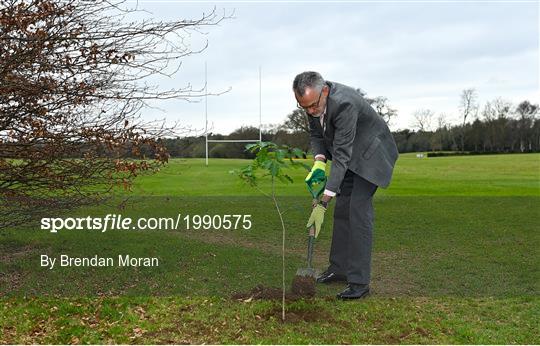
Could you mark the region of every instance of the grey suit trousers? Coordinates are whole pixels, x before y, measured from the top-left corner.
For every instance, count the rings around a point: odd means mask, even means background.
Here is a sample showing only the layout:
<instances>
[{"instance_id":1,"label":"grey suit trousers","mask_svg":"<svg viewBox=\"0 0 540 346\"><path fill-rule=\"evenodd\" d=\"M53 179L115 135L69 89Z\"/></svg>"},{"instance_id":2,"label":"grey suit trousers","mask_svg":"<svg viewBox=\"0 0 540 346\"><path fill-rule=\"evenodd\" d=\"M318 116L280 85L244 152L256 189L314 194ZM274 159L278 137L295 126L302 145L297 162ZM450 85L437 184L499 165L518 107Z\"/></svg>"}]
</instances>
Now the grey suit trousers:
<instances>
[{"instance_id":1,"label":"grey suit trousers","mask_svg":"<svg viewBox=\"0 0 540 346\"><path fill-rule=\"evenodd\" d=\"M361 284L369 284L371 276L371 260L374 211L372 202L377 186L352 172L348 169L342 182L339 193L337 195L334 213L334 221L329 270L338 274L346 275L348 283Z\"/></svg>"}]
</instances>

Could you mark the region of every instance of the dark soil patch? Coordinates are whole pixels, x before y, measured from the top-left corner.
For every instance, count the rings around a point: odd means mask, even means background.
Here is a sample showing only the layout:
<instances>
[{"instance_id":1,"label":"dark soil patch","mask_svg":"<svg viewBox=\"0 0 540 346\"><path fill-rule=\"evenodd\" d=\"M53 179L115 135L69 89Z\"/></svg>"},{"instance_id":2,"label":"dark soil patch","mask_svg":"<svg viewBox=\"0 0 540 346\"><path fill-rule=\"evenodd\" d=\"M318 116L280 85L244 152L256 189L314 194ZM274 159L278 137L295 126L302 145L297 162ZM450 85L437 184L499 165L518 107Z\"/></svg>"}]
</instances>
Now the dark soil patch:
<instances>
[{"instance_id":1,"label":"dark soil patch","mask_svg":"<svg viewBox=\"0 0 540 346\"><path fill-rule=\"evenodd\" d=\"M296 275L293 280L291 291L294 294L301 296L307 297L311 297L315 296L316 292L316 282L314 277L302 276Z\"/></svg>"}]
</instances>

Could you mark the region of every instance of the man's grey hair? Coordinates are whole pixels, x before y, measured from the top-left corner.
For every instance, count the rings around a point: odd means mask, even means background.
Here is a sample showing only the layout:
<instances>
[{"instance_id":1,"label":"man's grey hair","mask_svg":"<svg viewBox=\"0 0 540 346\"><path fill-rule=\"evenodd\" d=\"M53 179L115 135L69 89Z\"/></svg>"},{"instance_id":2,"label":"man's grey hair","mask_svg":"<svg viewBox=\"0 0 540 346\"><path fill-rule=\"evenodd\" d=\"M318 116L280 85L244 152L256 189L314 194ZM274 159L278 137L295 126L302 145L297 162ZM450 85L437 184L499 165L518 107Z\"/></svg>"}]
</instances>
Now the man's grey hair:
<instances>
[{"instance_id":1,"label":"man's grey hair","mask_svg":"<svg viewBox=\"0 0 540 346\"><path fill-rule=\"evenodd\" d=\"M310 71L306 71L308 72L303 72L297 75L294 80L293 85L293 90L297 95L302 96L305 94L306 88L312 88L319 92L321 91L325 84L325 80L323 78L318 72Z\"/></svg>"}]
</instances>

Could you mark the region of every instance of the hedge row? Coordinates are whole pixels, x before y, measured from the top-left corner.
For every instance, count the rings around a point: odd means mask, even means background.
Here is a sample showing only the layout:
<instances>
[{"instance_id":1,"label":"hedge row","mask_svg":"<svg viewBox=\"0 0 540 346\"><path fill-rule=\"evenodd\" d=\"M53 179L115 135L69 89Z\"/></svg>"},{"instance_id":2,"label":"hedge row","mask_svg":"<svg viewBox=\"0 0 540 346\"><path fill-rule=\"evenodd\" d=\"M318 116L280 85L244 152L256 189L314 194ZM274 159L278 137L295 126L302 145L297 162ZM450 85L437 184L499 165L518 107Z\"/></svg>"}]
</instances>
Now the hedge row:
<instances>
[{"instance_id":1,"label":"hedge row","mask_svg":"<svg viewBox=\"0 0 540 346\"><path fill-rule=\"evenodd\" d=\"M478 152L472 151L470 152L429 152L427 153L427 157L434 157L455 156L460 156L479 155L484 155L505 154L522 154L533 153L533 151L517 152Z\"/></svg>"}]
</instances>

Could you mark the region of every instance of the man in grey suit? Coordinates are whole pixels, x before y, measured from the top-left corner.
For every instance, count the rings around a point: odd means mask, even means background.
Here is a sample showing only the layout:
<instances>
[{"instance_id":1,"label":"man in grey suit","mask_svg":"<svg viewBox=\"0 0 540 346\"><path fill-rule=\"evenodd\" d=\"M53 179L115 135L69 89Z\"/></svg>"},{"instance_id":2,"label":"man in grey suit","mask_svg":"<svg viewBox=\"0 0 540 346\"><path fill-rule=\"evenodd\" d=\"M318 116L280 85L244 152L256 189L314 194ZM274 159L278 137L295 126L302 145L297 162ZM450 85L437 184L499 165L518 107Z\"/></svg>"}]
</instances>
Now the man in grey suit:
<instances>
[{"instance_id":1,"label":"man in grey suit","mask_svg":"<svg viewBox=\"0 0 540 346\"><path fill-rule=\"evenodd\" d=\"M347 281L348 287L336 296L342 299L351 299L362 298L368 295L371 275L371 256L374 213L372 203L373 196L379 186L385 188L390 184L394 166L399 154L394 139L386 123L359 93L352 88L338 83L325 81L318 72L304 72L296 76L293 85L293 90L299 107L308 114L310 129L311 144L315 161L312 169L305 181L311 183L324 177L327 159L332 161L331 168L324 193L319 202L314 207L307 226L314 225L318 236L329 201L336 196L332 242L328 269L317 278L318 283L326 283L337 281Z\"/></svg>"}]
</instances>

